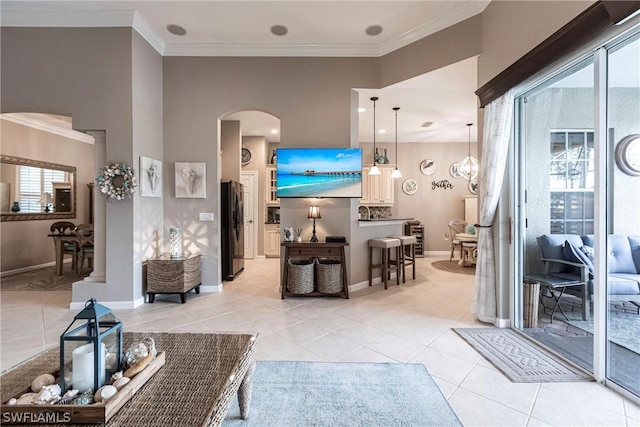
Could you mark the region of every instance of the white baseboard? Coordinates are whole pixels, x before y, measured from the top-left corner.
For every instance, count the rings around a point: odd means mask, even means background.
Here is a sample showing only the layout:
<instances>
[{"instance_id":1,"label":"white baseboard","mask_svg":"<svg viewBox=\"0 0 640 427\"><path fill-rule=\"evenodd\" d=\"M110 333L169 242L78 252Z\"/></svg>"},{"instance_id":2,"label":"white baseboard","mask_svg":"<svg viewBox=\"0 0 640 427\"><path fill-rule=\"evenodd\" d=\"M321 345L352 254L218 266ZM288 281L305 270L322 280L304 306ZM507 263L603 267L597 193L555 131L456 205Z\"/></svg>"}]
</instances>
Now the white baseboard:
<instances>
[{"instance_id":1,"label":"white baseboard","mask_svg":"<svg viewBox=\"0 0 640 427\"><path fill-rule=\"evenodd\" d=\"M201 285L200 288L200 292L205 293L215 293L222 292L223 290L223 283L216 285Z\"/></svg>"},{"instance_id":2,"label":"white baseboard","mask_svg":"<svg viewBox=\"0 0 640 427\"><path fill-rule=\"evenodd\" d=\"M135 300L131 301L100 301L99 303L113 310L122 309L134 309L144 304L145 302L145 297L140 297ZM69 308L72 310L81 310L85 308L86 302L71 302Z\"/></svg>"},{"instance_id":3,"label":"white baseboard","mask_svg":"<svg viewBox=\"0 0 640 427\"><path fill-rule=\"evenodd\" d=\"M500 318L497 318L495 324L496 327L501 328L510 328L511 326L511 322L509 318L504 319Z\"/></svg>"},{"instance_id":4,"label":"white baseboard","mask_svg":"<svg viewBox=\"0 0 640 427\"><path fill-rule=\"evenodd\" d=\"M30 266L17 269L0 272L0 277L10 276L13 275L26 272L43 268L51 266L55 266L55 261L51 261L53 262L43 263L44 264ZM69 264L72 260L68 259L64 262Z\"/></svg>"}]
</instances>

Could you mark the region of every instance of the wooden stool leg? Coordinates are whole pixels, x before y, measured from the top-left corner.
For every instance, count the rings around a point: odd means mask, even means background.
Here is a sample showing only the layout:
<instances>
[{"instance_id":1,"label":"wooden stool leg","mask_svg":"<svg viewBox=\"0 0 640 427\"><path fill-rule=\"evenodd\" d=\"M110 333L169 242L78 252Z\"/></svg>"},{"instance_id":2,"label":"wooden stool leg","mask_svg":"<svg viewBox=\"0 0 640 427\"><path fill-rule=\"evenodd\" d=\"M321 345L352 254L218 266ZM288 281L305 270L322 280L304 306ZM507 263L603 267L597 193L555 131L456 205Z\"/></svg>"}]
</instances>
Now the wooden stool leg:
<instances>
[{"instance_id":1,"label":"wooden stool leg","mask_svg":"<svg viewBox=\"0 0 640 427\"><path fill-rule=\"evenodd\" d=\"M386 249L382 249L382 266L384 281L384 289L386 290L388 286L388 281L387 277L388 273L388 265L389 261L388 250Z\"/></svg>"},{"instance_id":2,"label":"wooden stool leg","mask_svg":"<svg viewBox=\"0 0 640 427\"><path fill-rule=\"evenodd\" d=\"M396 266L396 281L398 287L400 284L401 267L398 263ZM401 255L402 249L403 251L403 246L401 245L397 247L396 248L396 259L400 262L402 256ZM404 272L404 265L403 263L402 269ZM404 275L403 277L403 284L404 282Z\"/></svg>"},{"instance_id":3,"label":"wooden stool leg","mask_svg":"<svg viewBox=\"0 0 640 427\"><path fill-rule=\"evenodd\" d=\"M372 284L372 279L373 273L372 275L373 269L373 247L369 247L369 271L368 275L369 285L371 288Z\"/></svg>"},{"instance_id":4,"label":"wooden stool leg","mask_svg":"<svg viewBox=\"0 0 640 427\"><path fill-rule=\"evenodd\" d=\"M399 248L400 264L401 262L402 270L402 283L406 283L406 275L405 256L405 248L402 244Z\"/></svg>"},{"instance_id":5,"label":"wooden stool leg","mask_svg":"<svg viewBox=\"0 0 640 427\"><path fill-rule=\"evenodd\" d=\"M412 265L412 270L413 278L415 281L416 275L416 245L412 243L411 247Z\"/></svg>"}]
</instances>

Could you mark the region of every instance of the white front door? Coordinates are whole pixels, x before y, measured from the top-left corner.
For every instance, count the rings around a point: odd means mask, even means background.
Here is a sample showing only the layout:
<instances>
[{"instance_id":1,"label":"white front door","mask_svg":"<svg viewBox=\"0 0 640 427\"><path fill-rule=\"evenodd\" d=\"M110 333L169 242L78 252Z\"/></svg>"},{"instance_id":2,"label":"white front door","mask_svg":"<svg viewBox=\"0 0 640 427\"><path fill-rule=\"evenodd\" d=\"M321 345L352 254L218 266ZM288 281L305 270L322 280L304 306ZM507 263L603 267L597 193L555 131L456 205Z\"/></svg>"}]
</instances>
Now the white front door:
<instances>
[{"instance_id":1,"label":"white front door","mask_svg":"<svg viewBox=\"0 0 640 427\"><path fill-rule=\"evenodd\" d=\"M256 170L251 172L243 172L241 175L241 181L243 185L244 219L244 259L255 259L255 250L257 239L256 214L257 200L257 195L255 188L257 181L257 174Z\"/></svg>"}]
</instances>

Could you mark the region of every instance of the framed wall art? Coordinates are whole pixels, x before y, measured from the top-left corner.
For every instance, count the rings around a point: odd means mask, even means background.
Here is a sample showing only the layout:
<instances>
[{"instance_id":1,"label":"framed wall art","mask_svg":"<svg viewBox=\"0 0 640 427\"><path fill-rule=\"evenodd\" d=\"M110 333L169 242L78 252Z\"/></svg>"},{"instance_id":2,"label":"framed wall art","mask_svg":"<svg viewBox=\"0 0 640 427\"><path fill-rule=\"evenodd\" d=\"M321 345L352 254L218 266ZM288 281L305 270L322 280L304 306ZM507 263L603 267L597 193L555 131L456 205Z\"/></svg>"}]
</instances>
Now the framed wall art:
<instances>
[{"instance_id":1,"label":"framed wall art","mask_svg":"<svg viewBox=\"0 0 640 427\"><path fill-rule=\"evenodd\" d=\"M162 162L148 157L140 156L140 195L143 197L161 197L162 193Z\"/></svg>"},{"instance_id":2,"label":"framed wall art","mask_svg":"<svg viewBox=\"0 0 640 427\"><path fill-rule=\"evenodd\" d=\"M430 159L426 159L421 162L420 167L420 171L425 175L432 175L436 170L436 166L435 161Z\"/></svg>"},{"instance_id":3,"label":"framed wall art","mask_svg":"<svg viewBox=\"0 0 640 427\"><path fill-rule=\"evenodd\" d=\"M175 162L175 198L206 198L206 163L186 162Z\"/></svg>"},{"instance_id":4,"label":"framed wall art","mask_svg":"<svg viewBox=\"0 0 640 427\"><path fill-rule=\"evenodd\" d=\"M408 195L412 195L416 193L418 190L418 186L417 182L413 179L406 179L402 184L402 189L404 193Z\"/></svg>"}]
</instances>

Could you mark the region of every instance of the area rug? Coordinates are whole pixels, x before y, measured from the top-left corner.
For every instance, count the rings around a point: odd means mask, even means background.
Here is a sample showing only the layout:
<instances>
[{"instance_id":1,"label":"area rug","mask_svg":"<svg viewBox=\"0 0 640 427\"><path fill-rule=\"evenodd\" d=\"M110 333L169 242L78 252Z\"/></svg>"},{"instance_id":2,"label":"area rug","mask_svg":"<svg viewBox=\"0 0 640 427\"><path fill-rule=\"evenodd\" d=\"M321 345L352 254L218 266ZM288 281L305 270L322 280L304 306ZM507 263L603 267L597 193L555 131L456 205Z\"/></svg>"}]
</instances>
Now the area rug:
<instances>
[{"instance_id":1,"label":"area rug","mask_svg":"<svg viewBox=\"0 0 640 427\"><path fill-rule=\"evenodd\" d=\"M88 269L85 275L77 276L74 271L70 270L70 264L64 264L63 275L59 276L55 275L55 266L52 266L12 275L0 278L0 291L72 291L72 283L82 280L89 273Z\"/></svg>"},{"instance_id":2,"label":"area rug","mask_svg":"<svg viewBox=\"0 0 640 427\"><path fill-rule=\"evenodd\" d=\"M458 264L458 260L453 260L450 262L446 260L439 260L431 263L431 266L438 270L444 271L452 273L471 275L475 275L475 265L471 265L463 267Z\"/></svg>"},{"instance_id":3,"label":"area rug","mask_svg":"<svg viewBox=\"0 0 640 427\"><path fill-rule=\"evenodd\" d=\"M609 328L608 335L609 340L627 348L636 353L640 354L640 315L629 313L620 313L610 312L608 323ZM572 313L567 313L569 318L568 323L593 335L594 331L594 323L592 318L588 320L573 319Z\"/></svg>"},{"instance_id":4,"label":"area rug","mask_svg":"<svg viewBox=\"0 0 640 427\"><path fill-rule=\"evenodd\" d=\"M591 381L592 378L554 356L521 335L510 329L492 328L454 328L455 331L498 369L506 375L512 382L527 383L568 382L583 381Z\"/></svg>"},{"instance_id":5,"label":"area rug","mask_svg":"<svg viewBox=\"0 0 640 427\"><path fill-rule=\"evenodd\" d=\"M283 427L296 426L356 427L367 426L461 426L460 422L423 364L367 363L289 362L259 361L253 377L253 390L248 420L241 420L238 404L234 401L223 424L224 427L237 426Z\"/></svg>"}]
</instances>

